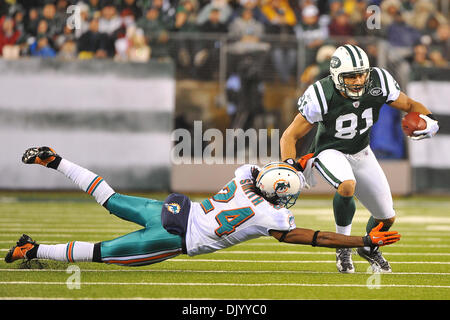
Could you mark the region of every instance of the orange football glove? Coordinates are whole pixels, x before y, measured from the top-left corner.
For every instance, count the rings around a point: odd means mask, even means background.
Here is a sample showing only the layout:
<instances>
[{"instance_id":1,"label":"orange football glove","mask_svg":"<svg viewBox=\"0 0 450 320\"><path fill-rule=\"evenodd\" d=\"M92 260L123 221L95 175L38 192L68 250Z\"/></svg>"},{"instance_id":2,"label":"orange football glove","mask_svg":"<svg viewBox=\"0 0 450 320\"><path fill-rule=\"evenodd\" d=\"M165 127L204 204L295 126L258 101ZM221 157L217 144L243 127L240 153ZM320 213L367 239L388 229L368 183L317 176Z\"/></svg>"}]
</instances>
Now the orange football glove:
<instances>
[{"instance_id":1,"label":"orange football glove","mask_svg":"<svg viewBox=\"0 0 450 320\"><path fill-rule=\"evenodd\" d=\"M369 234L363 238L365 247L366 246L372 246L370 247L378 246L382 246L392 244L400 240L401 236L397 231L379 231L383 226L383 222L381 222L374 228L373 228Z\"/></svg>"},{"instance_id":2,"label":"orange football glove","mask_svg":"<svg viewBox=\"0 0 450 320\"><path fill-rule=\"evenodd\" d=\"M310 153L303 156L299 159L297 161L291 158L290 158L283 161L285 162L292 166L298 171L299 171L303 172L306 166L308 160L313 157L314 153Z\"/></svg>"}]
</instances>

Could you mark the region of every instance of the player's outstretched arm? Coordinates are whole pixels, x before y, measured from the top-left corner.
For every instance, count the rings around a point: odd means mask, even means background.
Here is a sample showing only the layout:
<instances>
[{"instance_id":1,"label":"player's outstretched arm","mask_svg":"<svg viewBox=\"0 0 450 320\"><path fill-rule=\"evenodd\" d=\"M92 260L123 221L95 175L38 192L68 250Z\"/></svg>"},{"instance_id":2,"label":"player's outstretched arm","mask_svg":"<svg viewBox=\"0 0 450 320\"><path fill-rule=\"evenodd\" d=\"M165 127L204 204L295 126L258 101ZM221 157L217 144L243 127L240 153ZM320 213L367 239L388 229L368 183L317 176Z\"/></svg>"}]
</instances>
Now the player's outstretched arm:
<instances>
[{"instance_id":1,"label":"player's outstretched arm","mask_svg":"<svg viewBox=\"0 0 450 320\"><path fill-rule=\"evenodd\" d=\"M279 231L271 230L270 234L278 240L284 242L288 243L308 245L324 247L337 248L345 247L346 248L370 246L370 247L377 246L382 246L392 244L400 240L401 235L394 231L389 231L385 232L379 231L382 227L384 223L380 223L377 227L373 228L369 234L363 237L359 236L348 236L332 232L320 231L315 231L310 229L296 228L287 233Z\"/></svg>"}]
</instances>

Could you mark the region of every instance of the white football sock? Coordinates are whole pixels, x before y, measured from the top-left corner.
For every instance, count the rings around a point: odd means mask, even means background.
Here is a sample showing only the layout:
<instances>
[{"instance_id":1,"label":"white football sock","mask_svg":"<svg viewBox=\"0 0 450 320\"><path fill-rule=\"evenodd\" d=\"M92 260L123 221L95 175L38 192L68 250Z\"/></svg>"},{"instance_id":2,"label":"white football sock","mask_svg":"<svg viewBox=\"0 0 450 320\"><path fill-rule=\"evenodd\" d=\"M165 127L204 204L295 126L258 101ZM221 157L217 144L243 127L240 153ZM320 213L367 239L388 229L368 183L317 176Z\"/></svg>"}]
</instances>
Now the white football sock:
<instances>
[{"instance_id":1,"label":"white football sock","mask_svg":"<svg viewBox=\"0 0 450 320\"><path fill-rule=\"evenodd\" d=\"M81 189L94 197L99 204L103 205L115 192L106 182L103 178L88 170L65 159L62 159L57 169L58 171L62 173L76 184Z\"/></svg>"},{"instance_id":2,"label":"white football sock","mask_svg":"<svg viewBox=\"0 0 450 320\"><path fill-rule=\"evenodd\" d=\"M66 244L47 245L41 244L39 246L36 254L36 258L41 259L45 259L68 262L91 262L93 258L94 244L85 242L77 241L73 241Z\"/></svg>"},{"instance_id":3,"label":"white football sock","mask_svg":"<svg viewBox=\"0 0 450 320\"><path fill-rule=\"evenodd\" d=\"M336 225L336 233L343 234L348 236L351 235L352 224L345 226L340 226Z\"/></svg>"}]
</instances>

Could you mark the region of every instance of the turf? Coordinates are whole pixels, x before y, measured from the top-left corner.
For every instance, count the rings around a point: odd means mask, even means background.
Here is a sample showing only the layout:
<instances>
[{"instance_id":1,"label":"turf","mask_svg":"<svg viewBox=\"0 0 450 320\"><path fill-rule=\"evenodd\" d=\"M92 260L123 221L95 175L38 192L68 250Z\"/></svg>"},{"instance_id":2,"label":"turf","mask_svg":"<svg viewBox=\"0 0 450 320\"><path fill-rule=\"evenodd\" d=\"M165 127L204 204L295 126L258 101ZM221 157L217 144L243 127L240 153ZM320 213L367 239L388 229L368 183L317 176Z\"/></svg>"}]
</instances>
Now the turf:
<instances>
[{"instance_id":1,"label":"turf","mask_svg":"<svg viewBox=\"0 0 450 320\"><path fill-rule=\"evenodd\" d=\"M214 253L193 257L182 255L158 264L130 268L93 263L80 263L72 264L49 261L34 262L27 266L20 262L6 264L2 258L0 262L0 299L223 299L227 300L242 299L274 299L365 300L448 300L450 296L450 199L442 197L411 197L395 199L397 219L394 229L402 233L402 240L396 244L382 249L393 269L393 274L372 274L366 261L354 254L356 274L340 274L336 271L334 250L279 243L273 238L260 238ZM88 196L81 193L13 192L0 193L0 256L4 257L8 250L24 232L40 243L64 243L74 240L94 242L111 239L141 227L111 215ZM304 197L299 200L293 209L298 227L334 231L334 222L330 198ZM358 203L352 234L361 236L364 232L369 213ZM163 199L164 194L148 194L144 196Z\"/></svg>"}]
</instances>

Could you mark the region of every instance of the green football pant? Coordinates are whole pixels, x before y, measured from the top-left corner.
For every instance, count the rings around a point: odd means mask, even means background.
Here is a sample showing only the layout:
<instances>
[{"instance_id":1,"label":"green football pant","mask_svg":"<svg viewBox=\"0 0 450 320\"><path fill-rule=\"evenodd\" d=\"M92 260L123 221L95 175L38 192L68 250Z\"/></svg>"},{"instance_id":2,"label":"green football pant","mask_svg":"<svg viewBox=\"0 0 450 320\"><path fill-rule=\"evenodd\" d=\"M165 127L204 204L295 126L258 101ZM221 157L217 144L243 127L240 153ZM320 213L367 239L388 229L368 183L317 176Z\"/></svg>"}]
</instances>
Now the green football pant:
<instances>
[{"instance_id":1,"label":"green football pant","mask_svg":"<svg viewBox=\"0 0 450 320\"><path fill-rule=\"evenodd\" d=\"M182 253L182 240L180 236L169 233L163 227L161 223L161 213L163 202L156 200L130 196L115 193L107 202L106 207L111 213L125 220L136 223L144 227L143 229L124 235L112 240L106 241L102 241L100 245L101 254L101 258L104 263L116 264L126 266L139 266L157 263L176 256Z\"/></svg>"}]
</instances>

